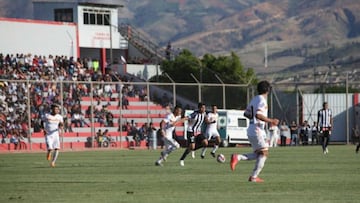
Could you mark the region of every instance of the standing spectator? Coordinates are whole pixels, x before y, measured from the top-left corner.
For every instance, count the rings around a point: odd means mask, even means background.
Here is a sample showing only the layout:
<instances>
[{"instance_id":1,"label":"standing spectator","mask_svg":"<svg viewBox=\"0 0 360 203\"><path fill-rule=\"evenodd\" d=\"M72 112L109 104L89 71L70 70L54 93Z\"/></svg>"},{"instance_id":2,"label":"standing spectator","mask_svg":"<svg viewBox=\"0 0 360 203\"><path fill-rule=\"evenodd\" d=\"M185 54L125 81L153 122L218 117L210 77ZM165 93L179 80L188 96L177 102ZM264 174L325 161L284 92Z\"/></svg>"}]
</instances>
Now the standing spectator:
<instances>
[{"instance_id":1,"label":"standing spectator","mask_svg":"<svg viewBox=\"0 0 360 203\"><path fill-rule=\"evenodd\" d=\"M290 140L290 146L292 145L297 146L298 140L298 127L295 121L292 121L291 125L290 126L290 133L291 137Z\"/></svg>"},{"instance_id":2,"label":"standing spectator","mask_svg":"<svg viewBox=\"0 0 360 203\"><path fill-rule=\"evenodd\" d=\"M147 130L149 127L148 123L144 123L139 130L140 140L145 140L147 136Z\"/></svg>"},{"instance_id":3,"label":"standing spectator","mask_svg":"<svg viewBox=\"0 0 360 203\"><path fill-rule=\"evenodd\" d=\"M318 117L317 121L318 125L318 129L320 130L321 140L322 145L323 153L326 154L330 151L328 151L328 146L331 134L333 123L332 111L329 109L327 101L323 103L323 108L318 111Z\"/></svg>"},{"instance_id":4,"label":"standing spectator","mask_svg":"<svg viewBox=\"0 0 360 203\"><path fill-rule=\"evenodd\" d=\"M121 108L124 109L128 109L129 101L126 95L123 94L122 97L121 103L122 101ZM117 105L120 106L120 105L121 104Z\"/></svg>"},{"instance_id":5,"label":"standing spectator","mask_svg":"<svg viewBox=\"0 0 360 203\"><path fill-rule=\"evenodd\" d=\"M268 145L265 141L266 132L265 127L266 123L270 123L275 126L278 125L279 121L278 119L268 117L268 111L267 98L269 93L271 89L270 83L266 81L262 81L257 84L258 95L252 99L247 107L244 115L250 119L250 125L247 130L248 137L250 142L253 149L253 152L245 154L232 154L230 165L231 170L235 170L236 163L241 160L256 160L256 163L252 173L247 181L254 182L264 182L263 179L258 177L264 166L266 160L268 156Z\"/></svg>"},{"instance_id":6,"label":"standing spectator","mask_svg":"<svg viewBox=\"0 0 360 203\"><path fill-rule=\"evenodd\" d=\"M51 113L49 114L45 114L45 118L44 120L45 124L44 129L46 144L48 149L47 154L47 159L48 161L52 160L50 165L51 167L55 167L55 163L58 157L60 146L59 134L64 132L63 131L63 119L61 115L59 114L60 112L59 106L58 106L54 104L52 105L51 106Z\"/></svg>"},{"instance_id":7,"label":"standing spectator","mask_svg":"<svg viewBox=\"0 0 360 203\"><path fill-rule=\"evenodd\" d=\"M269 126L270 136L270 144L269 142L270 147L277 147L277 145L280 135L280 131L277 125L274 125L270 123L269 125L270 127Z\"/></svg>"},{"instance_id":8,"label":"standing spectator","mask_svg":"<svg viewBox=\"0 0 360 203\"><path fill-rule=\"evenodd\" d=\"M318 130L317 126L317 122L315 121L314 120L313 126L311 128L311 136L312 134L311 140L311 144L314 145L314 142L317 146L319 143Z\"/></svg>"},{"instance_id":9,"label":"standing spectator","mask_svg":"<svg viewBox=\"0 0 360 203\"><path fill-rule=\"evenodd\" d=\"M308 139L309 135L308 137L311 128L307 121L305 120L302 125L300 131L300 139L302 143L302 145L308 145Z\"/></svg>"},{"instance_id":10,"label":"standing spectator","mask_svg":"<svg viewBox=\"0 0 360 203\"><path fill-rule=\"evenodd\" d=\"M155 127L153 122L150 122L149 126L147 130L147 134L148 148L151 149L155 149L157 148L157 144L156 133L157 129Z\"/></svg>"},{"instance_id":11,"label":"standing spectator","mask_svg":"<svg viewBox=\"0 0 360 203\"><path fill-rule=\"evenodd\" d=\"M355 128L353 128L353 139L357 141L356 152L357 153L359 152L360 144L360 133L358 125L357 124Z\"/></svg>"},{"instance_id":12,"label":"standing spectator","mask_svg":"<svg viewBox=\"0 0 360 203\"><path fill-rule=\"evenodd\" d=\"M287 135L289 130L289 129L285 121L282 121L282 122L280 126L280 146L286 146Z\"/></svg>"}]
</instances>

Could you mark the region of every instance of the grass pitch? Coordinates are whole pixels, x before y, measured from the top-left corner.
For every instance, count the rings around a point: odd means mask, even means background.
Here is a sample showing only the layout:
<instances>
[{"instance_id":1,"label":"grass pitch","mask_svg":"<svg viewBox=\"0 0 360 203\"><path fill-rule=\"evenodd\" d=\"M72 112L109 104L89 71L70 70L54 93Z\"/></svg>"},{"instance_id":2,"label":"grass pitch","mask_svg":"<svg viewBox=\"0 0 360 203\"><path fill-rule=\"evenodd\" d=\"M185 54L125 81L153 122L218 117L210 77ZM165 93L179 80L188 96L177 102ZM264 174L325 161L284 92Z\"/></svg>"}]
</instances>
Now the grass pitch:
<instances>
[{"instance_id":1,"label":"grass pitch","mask_svg":"<svg viewBox=\"0 0 360 203\"><path fill-rule=\"evenodd\" d=\"M292 202L359 202L360 154L355 154L355 147L351 145L329 146L329 154L323 156L321 146L270 148L270 155L260 176L267 182L263 183L254 183L246 182L255 163L254 161L240 161L235 171L231 171L229 165L230 155L235 152L242 153L251 151L250 147L230 148L220 148L217 153L223 153L227 159L225 164L218 163L209 154L211 149L209 148L205 159L200 158L200 151L197 151L197 156L194 160L189 155L185 161L185 167L180 167L178 160L185 149L179 149L169 156L163 167L158 167L153 164L159 156L161 150L123 150L68 152L61 152L58 159L56 168L50 168L44 152L40 153L18 153L0 154L0 202L167 202Z\"/></svg>"}]
</instances>

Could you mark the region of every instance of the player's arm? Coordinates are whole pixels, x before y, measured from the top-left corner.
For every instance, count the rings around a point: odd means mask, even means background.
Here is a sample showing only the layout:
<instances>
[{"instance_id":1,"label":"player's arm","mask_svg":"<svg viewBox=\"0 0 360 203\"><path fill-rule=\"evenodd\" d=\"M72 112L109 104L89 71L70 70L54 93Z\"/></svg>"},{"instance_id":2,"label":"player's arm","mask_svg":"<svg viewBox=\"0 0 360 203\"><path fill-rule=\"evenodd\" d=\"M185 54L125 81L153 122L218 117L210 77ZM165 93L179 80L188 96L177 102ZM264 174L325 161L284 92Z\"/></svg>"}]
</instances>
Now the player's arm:
<instances>
[{"instance_id":1,"label":"player's arm","mask_svg":"<svg viewBox=\"0 0 360 203\"><path fill-rule=\"evenodd\" d=\"M165 136L165 129L164 131L165 125L165 121L163 120L162 119L160 123L159 134L162 138L163 137Z\"/></svg>"},{"instance_id":2,"label":"player's arm","mask_svg":"<svg viewBox=\"0 0 360 203\"><path fill-rule=\"evenodd\" d=\"M44 132L44 136L46 136L47 132L45 126L45 122L42 118L40 122L40 127L43 131Z\"/></svg>"},{"instance_id":3,"label":"player's arm","mask_svg":"<svg viewBox=\"0 0 360 203\"><path fill-rule=\"evenodd\" d=\"M274 125L278 125L279 121L278 119L274 118L269 118L259 113L258 112L255 116L256 118L267 123L270 123Z\"/></svg>"},{"instance_id":4,"label":"player's arm","mask_svg":"<svg viewBox=\"0 0 360 203\"><path fill-rule=\"evenodd\" d=\"M211 121L210 118L209 114L205 116L205 123L208 124L216 123L216 120Z\"/></svg>"},{"instance_id":5,"label":"player's arm","mask_svg":"<svg viewBox=\"0 0 360 203\"><path fill-rule=\"evenodd\" d=\"M59 126L59 129L63 130L64 126L64 123L62 122L60 122L58 126Z\"/></svg>"},{"instance_id":6,"label":"player's arm","mask_svg":"<svg viewBox=\"0 0 360 203\"><path fill-rule=\"evenodd\" d=\"M330 118L330 126L331 124L330 130L332 130L333 124L333 118L332 113L331 111Z\"/></svg>"}]
</instances>

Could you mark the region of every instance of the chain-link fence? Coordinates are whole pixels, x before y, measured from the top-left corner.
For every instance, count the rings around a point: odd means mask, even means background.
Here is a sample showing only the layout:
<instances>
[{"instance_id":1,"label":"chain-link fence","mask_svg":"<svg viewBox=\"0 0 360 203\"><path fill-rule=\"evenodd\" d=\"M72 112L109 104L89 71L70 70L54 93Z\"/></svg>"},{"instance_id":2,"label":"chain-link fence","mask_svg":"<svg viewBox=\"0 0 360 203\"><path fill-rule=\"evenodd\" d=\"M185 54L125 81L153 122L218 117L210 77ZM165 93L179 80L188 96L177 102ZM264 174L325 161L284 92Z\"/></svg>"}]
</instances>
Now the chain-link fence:
<instances>
[{"instance_id":1,"label":"chain-link fence","mask_svg":"<svg viewBox=\"0 0 360 203\"><path fill-rule=\"evenodd\" d=\"M27 149L45 149L44 136L41 130L42 119L45 113L49 112L51 103L57 103L61 105L61 110L64 120L66 134L62 139L63 148L90 147L118 147L141 146L145 148L153 133L148 133L148 129L157 129L161 120L166 114L166 106L173 106L178 105L185 109L196 109L198 101L205 102L209 109L211 104L215 104L221 109L244 109L249 101L256 93L256 86L252 86L233 84L167 83L139 82L114 82L110 80L100 81L60 81L0 80L0 92L1 124L2 144L11 143L17 137L26 145ZM317 120L317 112L321 107L323 102L327 101L334 114L334 137L333 141L346 142L352 141L352 129L359 125L356 109L359 100L357 94L353 93L334 94L329 90L345 86L345 90L358 88L359 84L345 82L343 83L294 83L272 84L272 91L269 97L269 115L284 121L288 124L293 120L300 126L303 121L307 120L310 124ZM99 140L99 135L106 131L108 138L107 143L103 144L103 140ZM184 130L182 126L177 126L177 135L181 136ZM142 128L142 133L131 136L134 126L139 132Z\"/></svg>"}]
</instances>

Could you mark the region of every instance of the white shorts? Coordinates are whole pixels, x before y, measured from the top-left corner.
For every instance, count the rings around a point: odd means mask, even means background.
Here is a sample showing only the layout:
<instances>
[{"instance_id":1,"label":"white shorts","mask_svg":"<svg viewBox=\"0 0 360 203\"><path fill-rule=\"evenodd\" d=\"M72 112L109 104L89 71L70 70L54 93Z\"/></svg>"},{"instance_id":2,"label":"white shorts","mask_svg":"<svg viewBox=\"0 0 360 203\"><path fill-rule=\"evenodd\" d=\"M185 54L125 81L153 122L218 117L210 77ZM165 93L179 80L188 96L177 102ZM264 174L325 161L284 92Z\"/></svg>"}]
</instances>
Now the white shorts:
<instances>
[{"instance_id":1,"label":"white shorts","mask_svg":"<svg viewBox=\"0 0 360 203\"><path fill-rule=\"evenodd\" d=\"M179 149L180 145L177 141L172 138L168 138L164 137L163 139L164 143L166 149L173 148L177 149L178 147Z\"/></svg>"},{"instance_id":2,"label":"white shorts","mask_svg":"<svg viewBox=\"0 0 360 203\"><path fill-rule=\"evenodd\" d=\"M255 135L248 135L248 138L250 143L252 147L254 152L260 149L265 149L267 150L269 146L265 139L266 137L266 132L263 130L261 130L258 128Z\"/></svg>"},{"instance_id":3,"label":"white shorts","mask_svg":"<svg viewBox=\"0 0 360 203\"><path fill-rule=\"evenodd\" d=\"M211 138L220 137L220 135L218 131L216 130L210 130L205 132L207 133L205 134L207 139L210 140Z\"/></svg>"},{"instance_id":4,"label":"white shorts","mask_svg":"<svg viewBox=\"0 0 360 203\"><path fill-rule=\"evenodd\" d=\"M47 134L45 138L47 147L48 150L59 149L60 149L60 142L59 135L58 133L54 133L49 135L48 136Z\"/></svg>"}]
</instances>

